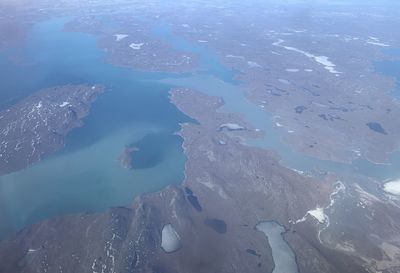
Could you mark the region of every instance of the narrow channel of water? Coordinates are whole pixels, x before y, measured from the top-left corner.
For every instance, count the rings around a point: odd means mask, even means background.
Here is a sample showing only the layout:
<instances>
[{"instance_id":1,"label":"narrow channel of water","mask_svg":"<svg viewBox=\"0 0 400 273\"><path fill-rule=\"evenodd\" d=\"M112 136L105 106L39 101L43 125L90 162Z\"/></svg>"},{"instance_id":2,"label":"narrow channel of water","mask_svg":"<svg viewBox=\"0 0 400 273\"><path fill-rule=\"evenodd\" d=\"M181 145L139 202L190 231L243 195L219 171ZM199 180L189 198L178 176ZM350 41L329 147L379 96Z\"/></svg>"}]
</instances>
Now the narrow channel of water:
<instances>
[{"instance_id":1,"label":"narrow channel of water","mask_svg":"<svg viewBox=\"0 0 400 273\"><path fill-rule=\"evenodd\" d=\"M248 100L245 94L249 93L245 88L233 80L234 73L228 69L223 70L219 65L217 73L194 75L187 77L178 79L174 78L167 78L160 80L160 82L182 87L187 87L192 88L208 95L222 97L226 103L220 111L238 113L256 128L260 129L266 133L265 137L248 141L247 144L267 149L276 151L282 159L282 164L288 167L307 172L312 172L316 170L328 171L336 173L356 173L375 178L381 181L400 177L400 152L396 152L391 155L389 159L389 164L376 164L364 159L356 159L350 164L318 159L298 152L288 145L281 141L282 135L282 129L275 128L272 115ZM159 32L158 35L177 49L189 51L200 56L207 56L207 61L203 61L203 67L208 68L207 64L213 64L219 62L218 56L208 49L206 45L192 44L177 37L167 28L157 28L158 32L164 31L162 35ZM391 71L391 76L400 77L400 62L383 62L377 69L385 74L383 67ZM391 69L392 66L397 69Z\"/></svg>"}]
</instances>

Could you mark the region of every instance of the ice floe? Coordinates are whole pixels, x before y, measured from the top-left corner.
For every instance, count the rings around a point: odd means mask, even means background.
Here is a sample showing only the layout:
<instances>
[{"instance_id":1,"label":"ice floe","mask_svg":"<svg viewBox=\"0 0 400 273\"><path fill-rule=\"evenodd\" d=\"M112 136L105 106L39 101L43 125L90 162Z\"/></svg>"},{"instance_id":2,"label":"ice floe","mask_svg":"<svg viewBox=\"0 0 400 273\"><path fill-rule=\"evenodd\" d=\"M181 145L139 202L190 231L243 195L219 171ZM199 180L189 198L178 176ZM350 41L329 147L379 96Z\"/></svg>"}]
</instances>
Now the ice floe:
<instances>
[{"instance_id":1,"label":"ice floe","mask_svg":"<svg viewBox=\"0 0 400 273\"><path fill-rule=\"evenodd\" d=\"M117 42L122 40L129 36L130 35L124 34L116 34L114 35L116 42L117 40Z\"/></svg>"},{"instance_id":2,"label":"ice floe","mask_svg":"<svg viewBox=\"0 0 400 273\"><path fill-rule=\"evenodd\" d=\"M292 68L288 68L284 70L287 72L299 72L299 69Z\"/></svg>"},{"instance_id":3,"label":"ice floe","mask_svg":"<svg viewBox=\"0 0 400 273\"><path fill-rule=\"evenodd\" d=\"M162 230L162 235L161 246L164 251L168 253L170 253L178 250L181 246L181 241L180 237L174 228L171 224L167 224L166 226L165 224Z\"/></svg>"},{"instance_id":4,"label":"ice floe","mask_svg":"<svg viewBox=\"0 0 400 273\"><path fill-rule=\"evenodd\" d=\"M400 195L400 179L392 181L391 181L384 184L384 191L391 194L396 195Z\"/></svg>"}]
</instances>

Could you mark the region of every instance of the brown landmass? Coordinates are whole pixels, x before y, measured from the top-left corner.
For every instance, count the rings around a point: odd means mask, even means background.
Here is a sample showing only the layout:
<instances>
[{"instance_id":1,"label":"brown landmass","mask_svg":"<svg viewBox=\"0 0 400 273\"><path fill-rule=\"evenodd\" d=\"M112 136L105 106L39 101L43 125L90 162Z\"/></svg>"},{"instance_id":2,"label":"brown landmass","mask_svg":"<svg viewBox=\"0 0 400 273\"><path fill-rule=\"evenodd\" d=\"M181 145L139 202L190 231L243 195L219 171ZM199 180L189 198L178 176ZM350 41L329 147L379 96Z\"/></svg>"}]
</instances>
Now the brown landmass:
<instances>
[{"instance_id":1,"label":"brown landmass","mask_svg":"<svg viewBox=\"0 0 400 273\"><path fill-rule=\"evenodd\" d=\"M75 128L83 125L83 119L89 112L90 106L94 101L99 93L103 93L103 88L99 86L75 85L67 85L65 86L53 87L41 90L15 104L9 108L0 112L0 176L26 167L42 159L46 156L60 149L64 146L64 140L66 135Z\"/></svg>"},{"instance_id":2,"label":"brown landmass","mask_svg":"<svg viewBox=\"0 0 400 273\"><path fill-rule=\"evenodd\" d=\"M0 243L1 272L54 272L61 269L65 272L116 272L233 272L271 272L274 265L267 239L253 227L260 221L274 221L284 226L287 230L285 237L295 253L300 272L366 272L360 259L327 247L318 241L319 222L308 216L300 225L292 224L314 208L328 206L336 181L334 177L328 176L317 179L303 176L279 165L276 156L267 151L242 145L240 140L245 136L236 137L235 133L240 134L244 131L230 131L220 130L220 125L228 123L245 124L242 120L234 115L215 112L223 103L222 99L209 97L187 89L176 89L171 92L171 100L184 112L197 120L198 124L184 124L180 133L184 140L184 150L188 158L185 170L185 180L182 187L170 187L160 192L147 194L137 198L130 208L116 208L103 213L62 216L26 228L10 240ZM165 224L171 224L179 235L183 247L172 253L165 253L161 248L161 230ZM223 223L223 228L213 227L212 223Z\"/></svg>"}]
</instances>

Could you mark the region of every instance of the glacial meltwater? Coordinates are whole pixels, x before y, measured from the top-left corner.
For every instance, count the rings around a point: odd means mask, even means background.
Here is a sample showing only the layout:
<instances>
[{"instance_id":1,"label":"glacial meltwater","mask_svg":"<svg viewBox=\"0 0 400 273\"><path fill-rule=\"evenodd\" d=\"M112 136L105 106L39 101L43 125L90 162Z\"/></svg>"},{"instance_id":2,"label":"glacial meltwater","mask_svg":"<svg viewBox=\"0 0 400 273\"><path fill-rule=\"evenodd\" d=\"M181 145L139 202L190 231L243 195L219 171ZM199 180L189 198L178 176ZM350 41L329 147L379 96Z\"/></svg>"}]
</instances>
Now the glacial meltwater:
<instances>
[{"instance_id":1,"label":"glacial meltwater","mask_svg":"<svg viewBox=\"0 0 400 273\"><path fill-rule=\"evenodd\" d=\"M74 130L67 138L65 149L26 169L0 177L0 238L12 233L29 224L58 215L67 213L100 211L112 206L127 205L139 194L160 189L171 183L182 182L185 158L181 147L182 139L174 134L180 128L179 123L191 121L168 101L168 90L173 86L181 86L195 89L210 95L222 97L226 103L219 111L239 113L256 128L268 132L267 137L248 142L247 144L274 150L281 156L283 165L306 171L317 169L338 172L354 172L380 179L400 177L400 153L394 153L389 165L378 165L362 160L357 160L350 164L335 163L304 156L280 141L280 131L274 128L271 116L247 99L245 89L234 80L234 72L223 66L216 55L204 45L195 45L174 36L168 28L156 26L153 34L165 40L176 48L195 53L200 59L200 73L189 75L141 72L108 64L105 60L105 53L97 48L95 36L63 31L66 19L53 19L36 24L23 47L5 51L0 56L0 72L4 81L0 87L0 110L42 88L66 84L103 84L107 91L98 97L82 127ZM294 254L283 240L281 233L283 228L277 224L262 223L257 227L269 237L276 267L275 273L288 268L293 272L297 271ZM117 160L126 145L139 148L137 154L137 168L133 170L124 169ZM12 56L22 53L29 63L13 65Z\"/></svg>"},{"instance_id":2,"label":"glacial meltwater","mask_svg":"<svg viewBox=\"0 0 400 273\"><path fill-rule=\"evenodd\" d=\"M6 51L0 57L0 72L4 81L1 86L1 108L33 93L42 88L66 84L103 84L107 91L100 95L93 105L83 127L75 129L67 136L65 149L28 168L0 177L0 238L12 233L29 224L61 214L69 213L101 211L113 206L129 205L137 195L146 192L160 190L170 183L182 183L185 157L181 148L182 139L174 133L180 130L179 123L191 120L169 102L168 94L169 86L158 83L154 80L168 76L162 73L146 73L110 65L105 60L105 54L97 48L95 37L90 35L64 31L65 19L52 19L35 25L23 47ZM118 160L126 145L137 145L140 149L135 157L138 163L134 170L125 169ZM10 61L15 53L23 54L28 63L15 65Z\"/></svg>"}]
</instances>

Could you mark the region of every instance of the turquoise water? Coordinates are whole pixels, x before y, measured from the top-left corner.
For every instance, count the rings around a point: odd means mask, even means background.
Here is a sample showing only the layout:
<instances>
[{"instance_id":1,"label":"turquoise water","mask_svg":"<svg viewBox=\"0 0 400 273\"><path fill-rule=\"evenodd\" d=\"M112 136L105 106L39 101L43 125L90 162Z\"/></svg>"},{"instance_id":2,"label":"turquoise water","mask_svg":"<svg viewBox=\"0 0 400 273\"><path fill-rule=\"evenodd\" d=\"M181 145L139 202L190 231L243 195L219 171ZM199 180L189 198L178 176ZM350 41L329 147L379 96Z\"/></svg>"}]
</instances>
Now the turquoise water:
<instances>
[{"instance_id":1,"label":"turquoise water","mask_svg":"<svg viewBox=\"0 0 400 273\"><path fill-rule=\"evenodd\" d=\"M53 19L36 25L23 48L10 50L0 56L0 73L4 82L1 86L0 93L1 109L41 88L70 83L103 84L107 90L93 105L90 114L85 120L85 126L74 130L66 139L66 148L47 159L26 169L0 177L0 237L13 232L28 224L60 214L87 211L100 211L112 206L129 205L136 196L144 192L160 190L168 184L179 183L183 180L184 156L181 147L182 139L174 133L180 129L179 123L191 121L169 102L168 93L170 86L157 83L157 79L171 75L160 73L148 73L135 71L110 65L105 62L105 55L96 47L96 39L92 36L80 33L64 32L65 19ZM126 145L135 145L141 149L134 157L138 165L133 171L124 169L117 159ZM14 64L17 54L22 54L27 61Z\"/></svg>"},{"instance_id":2,"label":"turquoise water","mask_svg":"<svg viewBox=\"0 0 400 273\"><path fill-rule=\"evenodd\" d=\"M266 132L266 137L252 141L247 144L277 151L285 165L301 170L309 171L316 168L328 171L358 173L381 179L400 177L400 157L397 152L391 159L391 165L376 165L364 160L358 160L349 165L319 160L298 153L280 141L280 131L274 128L271 116L247 100L245 90L233 79L235 72L224 67L213 52L203 45L194 45L174 36L168 27L157 25L154 30L154 35L167 41L176 48L195 53L200 59L200 74L178 76L164 73L149 73L111 66L105 62L105 55L96 46L94 36L78 33L63 32L64 19L54 19L36 25L29 37L25 47L5 52L0 58L0 73L5 80L0 89L0 109L43 87L71 83L105 84L107 90L93 105L90 114L85 120L85 126L75 130L68 136L64 150L37 164L24 170L0 177L0 237L13 232L28 224L60 214L87 211L100 211L112 206L127 205L139 194L160 189L171 183L179 183L183 180L184 157L181 147L182 140L173 133L180 129L179 123L190 120L168 102L168 89L172 86L181 86L193 88L210 95L223 97L226 104L220 111L239 113L254 126ZM118 158L126 144L140 148L134 158L135 168L132 172L121 167ZM288 265L295 263L293 253L287 249L284 260ZM28 62L12 64L19 53L23 54ZM281 237L280 231L272 226L270 231L277 231L275 238ZM271 246L275 252L284 248Z\"/></svg>"}]
</instances>

